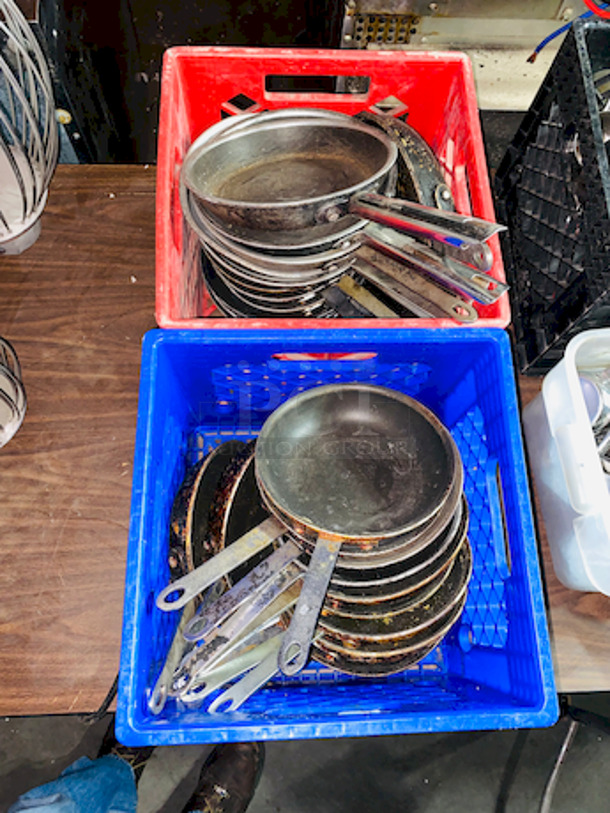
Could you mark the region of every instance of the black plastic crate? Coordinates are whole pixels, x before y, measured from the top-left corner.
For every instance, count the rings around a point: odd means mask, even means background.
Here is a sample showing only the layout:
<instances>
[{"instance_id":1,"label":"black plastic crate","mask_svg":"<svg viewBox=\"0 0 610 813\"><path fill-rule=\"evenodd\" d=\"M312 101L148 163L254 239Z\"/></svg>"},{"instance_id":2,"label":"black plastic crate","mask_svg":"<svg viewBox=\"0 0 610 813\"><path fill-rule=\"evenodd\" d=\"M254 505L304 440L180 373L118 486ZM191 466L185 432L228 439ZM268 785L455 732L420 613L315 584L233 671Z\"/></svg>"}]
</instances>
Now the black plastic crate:
<instances>
[{"instance_id":1,"label":"black plastic crate","mask_svg":"<svg viewBox=\"0 0 610 813\"><path fill-rule=\"evenodd\" d=\"M507 280L509 284L517 363L522 373L543 374L563 356L563 351L570 338L581 330L610 325L610 172L608 146L603 141L601 110L610 103L610 23L600 20L578 21L570 29L535 99L522 122L497 171L494 178L498 219L509 227L502 239Z\"/></svg>"}]
</instances>

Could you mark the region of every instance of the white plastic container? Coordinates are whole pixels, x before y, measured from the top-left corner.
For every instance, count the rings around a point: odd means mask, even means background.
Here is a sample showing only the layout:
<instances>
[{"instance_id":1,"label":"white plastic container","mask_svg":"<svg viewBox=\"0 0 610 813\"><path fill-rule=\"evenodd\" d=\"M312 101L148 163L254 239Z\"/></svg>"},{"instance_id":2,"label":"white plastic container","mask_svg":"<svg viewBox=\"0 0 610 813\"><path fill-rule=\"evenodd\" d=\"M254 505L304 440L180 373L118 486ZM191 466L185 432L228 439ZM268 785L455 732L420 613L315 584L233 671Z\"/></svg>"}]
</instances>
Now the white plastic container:
<instances>
[{"instance_id":1,"label":"white plastic container","mask_svg":"<svg viewBox=\"0 0 610 813\"><path fill-rule=\"evenodd\" d=\"M581 373L598 372L610 366L610 328L583 331L569 342L562 360L545 377L540 395L523 410L523 420L530 465L536 485L554 567L559 580L569 588L581 591L594 591L610 595L610 497L607 478L600 461L579 377Z\"/></svg>"}]
</instances>

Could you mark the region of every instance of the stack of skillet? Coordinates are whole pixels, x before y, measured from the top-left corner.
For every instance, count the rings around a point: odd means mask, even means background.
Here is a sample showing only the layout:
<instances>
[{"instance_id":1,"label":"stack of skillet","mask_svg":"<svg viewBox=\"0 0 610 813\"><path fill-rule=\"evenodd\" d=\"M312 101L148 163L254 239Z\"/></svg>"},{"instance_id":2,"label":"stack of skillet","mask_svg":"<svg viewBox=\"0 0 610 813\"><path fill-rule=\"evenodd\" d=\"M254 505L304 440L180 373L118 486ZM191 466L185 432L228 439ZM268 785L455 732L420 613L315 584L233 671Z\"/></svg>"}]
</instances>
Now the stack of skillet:
<instances>
[{"instance_id":1,"label":"stack of skillet","mask_svg":"<svg viewBox=\"0 0 610 813\"><path fill-rule=\"evenodd\" d=\"M399 119L362 112L357 119L328 110L291 108L229 118L207 129L190 147L181 170L180 187L182 210L204 247L203 271L211 297L222 312L231 317L443 316L470 323L478 318L472 301L491 305L507 288L489 275L493 257L485 241L501 227L476 218L458 215L434 154L415 131ZM397 192L411 201L389 197Z\"/></svg>"},{"instance_id":2,"label":"stack of skillet","mask_svg":"<svg viewBox=\"0 0 610 813\"><path fill-rule=\"evenodd\" d=\"M467 533L468 511L463 492L463 473L459 454L448 431L434 414L413 398L385 388L354 384L317 387L288 400L269 417L255 442L229 451L231 460L209 500L197 501L205 532L199 539L200 559L212 558L170 583L157 597L157 606L166 612L185 606L200 593L228 577L234 587L189 618L186 638L199 643L182 662L171 692L180 697L180 684L193 697L193 686L205 684L211 642L230 644L210 630L228 609L243 614L267 593L268 603L278 596L270 586L281 584L279 591L296 591L296 598L286 600L278 620L283 630L268 678L278 669L292 675L306 664L310 649L315 660L349 674L372 677L399 672L424 657L441 641L463 610L472 563ZM230 595L241 597L231 609ZM182 559L172 550L172 562Z\"/></svg>"}]
</instances>

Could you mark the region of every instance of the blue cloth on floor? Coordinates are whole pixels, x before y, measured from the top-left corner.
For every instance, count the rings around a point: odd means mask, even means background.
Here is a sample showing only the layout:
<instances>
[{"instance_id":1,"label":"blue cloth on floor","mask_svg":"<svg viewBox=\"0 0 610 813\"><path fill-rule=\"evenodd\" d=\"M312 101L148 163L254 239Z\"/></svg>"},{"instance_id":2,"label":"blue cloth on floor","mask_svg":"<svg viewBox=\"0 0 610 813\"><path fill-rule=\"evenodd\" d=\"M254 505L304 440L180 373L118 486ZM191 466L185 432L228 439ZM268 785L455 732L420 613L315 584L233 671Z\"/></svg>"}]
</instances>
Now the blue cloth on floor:
<instances>
[{"instance_id":1,"label":"blue cloth on floor","mask_svg":"<svg viewBox=\"0 0 610 813\"><path fill-rule=\"evenodd\" d=\"M36 811L40 813L136 813L137 799L136 785L132 768L128 763L114 755L108 755L94 760L84 757L71 764L56 780L35 788L20 796L16 803L10 807L8 813L19 813L23 811Z\"/></svg>"}]
</instances>

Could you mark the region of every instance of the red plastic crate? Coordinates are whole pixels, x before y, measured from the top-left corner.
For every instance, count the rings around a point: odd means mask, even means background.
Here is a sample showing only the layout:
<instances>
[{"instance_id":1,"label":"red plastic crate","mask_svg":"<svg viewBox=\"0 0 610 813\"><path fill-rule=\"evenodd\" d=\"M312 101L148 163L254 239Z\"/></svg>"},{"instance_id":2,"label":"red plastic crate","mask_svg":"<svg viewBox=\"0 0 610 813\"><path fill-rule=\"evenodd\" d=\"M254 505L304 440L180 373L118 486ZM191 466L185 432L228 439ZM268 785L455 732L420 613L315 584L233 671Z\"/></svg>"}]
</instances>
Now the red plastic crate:
<instances>
[{"instance_id":1,"label":"red plastic crate","mask_svg":"<svg viewBox=\"0 0 610 813\"><path fill-rule=\"evenodd\" d=\"M408 122L427 141L439 159L459 211L495 220L471 66L466 54L446 53L197 46L171 48L166 52L163 65L158 146L156 228L156 318L159 326L168 328L313 327L455 327L458 323L451 319L243 319L207 318L214 309L206 291L198 261L198 241L183 217L179 197L179 176L183 158L192 141L204 130L227 115L249 110L308 106L331 109L351 115L366 109L385 109L388 99L394 99L394 114L408 113ZM480 316L476 327L506 327L510 321L510 305L506 294L491 306L475 305ZM320 77L357 77L357 92L299 92L268 89L279 86L330 85L332 80ZM506 281L497 235L490 242L494 257L492 277ZM354 88L354 79L344 79L343 86ZM368 90L362 92L362 77L368 77Z\"/></svg>"}]
</instances>

